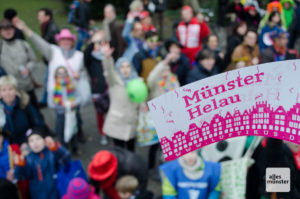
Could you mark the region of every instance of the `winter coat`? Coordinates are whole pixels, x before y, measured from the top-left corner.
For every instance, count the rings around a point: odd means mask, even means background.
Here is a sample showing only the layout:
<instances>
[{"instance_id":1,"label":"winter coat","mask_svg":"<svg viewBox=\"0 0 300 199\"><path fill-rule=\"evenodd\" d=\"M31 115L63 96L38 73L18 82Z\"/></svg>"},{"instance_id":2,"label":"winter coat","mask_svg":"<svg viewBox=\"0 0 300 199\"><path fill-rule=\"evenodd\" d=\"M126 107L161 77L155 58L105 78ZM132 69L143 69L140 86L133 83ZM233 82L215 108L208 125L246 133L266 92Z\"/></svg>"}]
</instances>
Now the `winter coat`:
<instances>
[{"instance_id":1,"label":"winter coat","mask_svg":"<svg viewBox=\"0 0 300 199\"><path fill-rule=\"evenodd\" d=\"M229 65L231 61L231 57L233 52L235 48L243 42L243 36L236 33L234 33L234 34L228 37L227 42L226 52L224 60L224 64L225 68Z\"/></svg>"},{"instance_id":2,"label":"winter coat","mask_svg":"<svg viewBox=\"0 0 300 199\"><path fill-rule=\"evenodd\" d=\"M44 39L48 42L52 44L56 44L56 42L55 35L59 33L59 29L53 20L49 20L43 29L41 28L42 32L41 30L42 38Z\"/></svg>"},{"instance_id":3,"label":"winter coat","mask_svg":"<svg viewBox=\"0 0 300 199\"><path fill-rule=\"evenodd\" d=\"M208 46L204 46L203 50L206 49L207 49L214 52L215 56L215 64L218 68L219 73L220 72L223 72L226 68L224 64L224 58L221 58L220 53L221 53L221 49L220 48L216 48L215 50L210 49Z\"/></svg>"},{"instance_id":4,"label":"winter coat","mask_svg":"<svg viewBox=\"0 0 300 199\"><path fill-rule=\"evenodd\" d=\"M120 57L122 56L126 49L126 42L122 36L123 26L117 19L115 19L109 24L110 34L111 34L110 38L112 38L110 43L112 48L114 48L113 56L114 60L116 60Z\"/></svg>"},{"instance_id":5,"label":"winter coat","mask_svg":"<svg viewBox=\"0 0 300 199\"><path fill-rule=\"evenodd\" d=\"M26 163L25 166L16 166L15 171L15 177L18 179L29 179L29 186L31 197L33 199L59 199L58 192L56 188L56 181L55 176L61 165L64 165L70 162L70 154L64 147L60 147L54 152L51 151L46 147L39 153L30 152L28 156L27 155L25 159Z\"/></svg>"},{"instance_id":6,"label":"winter coat","mask_svg":"<svg viewBox=\"0 0 300 199\"><path fill-rule=\"evenodd\" d=\"M66 55L63 54L63 49L56 45L50 44L36 34L33 34L31 38L30 38L32 42L43 56L44 56L49 63L49 67L47 87L48 97L47 102L48 100L48 106L52 108L56 108L53 101L53 96L55 81L55 72L57 68L62 66L66 68L68 73L75 85L75 89L79 89L76 85L78 82L73 76L74 71L80 75L85 75L86 71L84 70L83 61L84 61L83 52L73 49L68 53L72 54L66 58ZM80 96L76 95L75 101L80 105ZM76 93L80 93L77 90Z\"/></svg>"},{"instance_id":7,"label":"winter coat","mask_svg":"<svg viewBox=\"0 0 300 199\"><path fill-rule=\"evenodd\" d=\"M104 123L103 131L110 137L121 140L128 141L136 136L136 128L138 120L138 115L139 105L132 102L130 100L127 93L125 84L118 73L115 68L113 58L103 60L103 65L105 69L107 76L106 78L108 82L109 88L110 103L109 110Z\"/></svg>"},{"instance_id":8,"label":"winter coat","mask_svg":"<svg viewBox=\"0 0 300 199\"><path fill-rule=\"evenodd\" d=\"M270 37L270 33L276 30L281 28L279 26L275 26L271 27L268 25L267 25L263 27L260 34L259 35L259 48L262 53L267 47L269 47L273 45L272 41Z\"/></svg>"},{"instance_id":9,"label":"winter coat","mask_svg":"<svg viewBox=\"0 0 300 199\"><path fill-rule=\"evenodd\" d=\"M179 83L176 76L170 72L166 80L164 81L162 81L161 74L170 66L168 65L163 61L160 61L151 72L148 77L147 82L150 91L149 95L149 99L152 99L180 87Z\"/></svg>"},{"instance_id":10,"label":"winter coat","mask_svg":"<svg viewBox=\"0 0 300 199\"><path fill-rule=\"evenodd\" d=\"M221 165L218 163L203 161L204 165L203 174L200 178L196 179L190 179L184 172L183 168L180 164L178 158L177 160L165 163L160 167L163 190L163 199L184 199L191 198L200 199L215 198L219 197L212 197L210 193L215 192L219 184L221 173ZM218 193L214 193L214 194L218 195Z\"/></svg>"},{"instance_id":11,"label":"winter coat","mask_svg":"<svg viewBox=\"0 0 300 199\"><path fill-rule=\"evenodd\" d=\"M189 23L187 24L183 21L181 21L177 27L176 32L177 37L179 42L183 47L182 51L189 59L191 64L194 61L197 53L202 47L202 43L203 39L207 37L210 33L210 29L209 28L205 22L199 22L197 18L193 17Z\"/></svg>"},{"instance_id":12,"label":"winter coat","mask_svg":"<svg viewBox=\"0 0 300 199\"><path fill-rule=\"evenodd\" d=\"M83 2L81 3L80 3L78 7L77 7L75 11L74 16L72 19L72 23L73 23L77 26L82 29L87 30L89 29L89 25L91 17L91 11L88 4L89 3Z\"/></svg>"},{"instance_id":13,"label":"winter coat","mask_svg":"<svg viewBox=\"0 0 300 199\"><path fill-rule=\"evenodd\" d=\"M13 165L11 158L12 152L12 150L8 142L8 140L4 139L2 145L2 149L0 151L0 178L6 178L7 173L10 169L14 169L10 167Z\"/></svg>"},{"instance_id":14,"label":"winter coat","mask_svg":"<svg viewBox=\"0 0 300 199\"><path fill-rule=\"evenodd\" d=\"M29 75L30 76L24 77L21 73L21 67L27 68L30 72L30 74L32 74L33 70L35 69L36 63L36 58L33 50L27 42L23 40L17 39L11 40L13 41L0 40L0 64L8 74L13 75L18 81L19 88L22 90L29 91L33 90L34 88L31 75Z\"/></svg>"},{"instance_id":15,"label":"winter coat","mask_svg":"<svg viewBox=\"0 0 300 199\"><path fill-rule=\"evenodd\" d=\"M253 66L252 59L255 58L259 59L260 55L259 49L258 45L255 45L252 49L246 44L244 43L236 47L232 55L231 63L227 70L228 71L236 69L236 64L240 61L241 61L245 62L246 66Z\"/></svg>"},{"instance_id":16,"label":"winter coat","mask_svg":"<svg viewBox=\"0 0 300 199\"><path fill-rule=\"evenodd\" d=\"M263 63L267 63L277 61L290 60L299 58L298 57L297 52L294 50L288 49L285 55L279 55L276 51L274 47L273 46L264 50L261 54L261 62Z\"/></svg>"},{"instance_id":17,"label":"winter coat","mask_svg":"<svg viewBox=\"0 0 300 199\"><path fill-rule=\"evenodd\" d=\"M107 89L107 84L104 76L104 72L102 60L100 60L92 55L93 50L94 46L94 43L91 43L86 49L84 52L84 64L90 77L91 81L91 85L92 93L95 94L100 94L104 93Z\"/></svg>"},{"instance_id":18,"label":"winter coat","mask_svg":"<svg viewBox=\"0 0 300 199\"><path fill-rule=\"evenodd\" d=\"M257 30L261 19L260 14L257 12L255 16L250 15L248 12L246 13L245 14L245 21L247 24L249 28L255 28L253 29Z\"/></svg>"},{"instance_id":19,"label":"winter coat","mask_svg":"<svg viewBox=\"0 0 300 199\"><path fill-rule=\"evenodd\" d=\"M216 66L215 65L211 71L206 70L199 62L198 64L194 66L194 68L190 71L189 72L187 76L187 81L186 79L187 84L203 79L214 75L218 74L218 70Z\"/></svg>"},{"instance_id":20,"label":"winter coat","mask_svg":"<svg viewBox=\"0 0 300 199\"><path fill-rule=\"evenodd\" d=\"M285 29L288 30L291 24L292 24L294 12L294 8L295 4L294 0L280 0L280 2L282 5L283 11L283 15L286 23L285 25ZM285 9L284 4L285 2L290 3L290 9Z\"/></svg>"},{"instance_id":21,"label":"winter coat","mask_svg":"<svg viewBox=\"0 0 300 199\"><path fill-rule=\"evenodd\" d=\"M24 92L20 92L19 96L16 97L15 101L12 106L8 107L3 101L4 100L0 100L0 102L3 106L6 119L6 123L3 128L4 131L10 133L11 143L15 143L20 144L26 142L26 131L31 128L36 127L44 128L45 130L45 125L42 117L35 107L30 104L29 103L29 96Z\"/></svg>"},{"instance_id":22,"label":"winter coat","mask_svg":"<svg viewBox=\"0 0 300 199\"><path fill-rule=\"evenodd\" d=\"M255 165L251 166L248 172L247 181L248 186L247 187L247 198L252 199L261 198L262 195L269 199L271 193L266 193L266 168L275 167L290 168L290 192L284 193L277 193L277 198L281 198L292 199L300 198L300 173L296 165L293 154L290 150L282 141L278 139L268 138L265 147L259 147L252 156L255 161Z\"/></svg>"},{"instance_id":23,"label":"winter coat","mask_svg":"<svg viewBox=\"0 0 300 199\"><path fill-rule=\"evenodd\" d=\"M177 75L178 80L180 84L180 86L182 86L186 84L186 79L187 75L190 70L189 59L182 53L181 52L180 57L175 63L170 63L171 71L173 73Z\"/></svg>"},{"instance_id":24,"label":"winter coat","mask_svg":"<svg viewBox=\"0 0 300 199\"><path fill-rule=\"evenodd\" d=\"M145 43L143 48L133 57L132 63L136 70L139 76L143 78L146 81L150 73L156 65L158 62L162 60L161 50L158 46L156 49L152 50L148 49L148 48Z\"/></svg>"},{"instance_id":25,"label":"winter coat","mask_svg":"<svg viewBox=\"0 0 300 199\"><path fill-rule=\"evenodd\" d=\"M127 48L122 56L127 58L131 61L136 53L142 48L142 43L144 42L140 39L134 38L131 34L132 29L134 21L132 20L126 20L124 28L122 33L122 37L124 38L127 43ZM141 43L139 44L138 45L138 40Z\"/></svg>"}]
</instances>

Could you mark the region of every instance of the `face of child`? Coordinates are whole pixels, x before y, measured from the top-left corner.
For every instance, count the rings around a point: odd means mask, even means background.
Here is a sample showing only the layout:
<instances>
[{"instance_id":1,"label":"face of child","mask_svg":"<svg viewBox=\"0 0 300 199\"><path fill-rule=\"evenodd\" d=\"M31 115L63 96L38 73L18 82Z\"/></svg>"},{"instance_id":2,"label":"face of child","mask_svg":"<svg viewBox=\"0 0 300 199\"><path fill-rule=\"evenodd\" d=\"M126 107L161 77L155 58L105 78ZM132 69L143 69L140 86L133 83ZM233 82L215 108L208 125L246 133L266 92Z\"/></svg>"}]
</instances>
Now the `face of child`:
<instances>
[{"instance_id":1,"label":"face of child","mask_svg":"<svg viewBox=\"0 0 300 199\"><path fill-rule=\"evenodd\" d=\"M64 68L59 68L56 74L56 77L59 79L63 79L67 76L66 72Z\"/></svg>"},{"instance_id":2,"label":"face of child","mask_svg":"<svg viewBox=\"0 0 300 199\"><path fill-rule=\"evenodd\" d=\"M215 63L215 59L213 58L208 58L204 59L200 61L203 67L209 71L211 71L213 68Z\"/></svg>"},{"instance_id":3,"label":"face of child","mask_svg":"<svg viewBox=\"0 0 300 199\"><path fill-rule=\"evenodd\" d=\"M158 42L159 40L158 36L154 35L156 36L153 36L149 38L147 38L146 42L148 46L150 49L154 49L158 46Z\"/></svg>"},{"instance_id":4,"label":"face of child","mask_svg":"<svg viewBox=\"0 0 300 199\"><path fill-rule=\"evenodd\" d=\"M147 17L146 16L143 20L142 18L142 23L146 25L148 25L152 24L152 20L150 16Z\"/></svg>"},{"instance_id":5,"label":"face of child","mask_svg":"<svg viewBox=\"0 0 300 199\"><path fill-rule=\"evenodd\" d=\"M278 13L276 13L272 18L272 22L276 24L278 24L280 21L280 17Z\"/></svg>"},{"instance_id":6,"label":"face of child","mask_svg":"<svg viewBox=\"0 0 300 199\"><path fill-rule=\"evenodd\" d=\"M208 40L208 43L207 44L210 49L213 50L217 49L218 45L218 40L216 36L210 36Z\"/></svg>"},{"instance_id":7,"label":"face of child","mask_svg":"<svg viewBox=\"0 0 300 199\"><path fill-rule=\"evenodd\" d=\"M173 56L172 55L173 59L170 61L174 63L180 58L181 49L176 45L174 44L172 45L171 45L169 49L169 54L170 52Z\"/></svg>"},{"instance_id":8,"label":"face of child","mask_svg":"<svg viewBox=\"0 0 300 199\"><path fill-rule=\"evenodd\" d=\"M245 35L245 34L247 30L247 25L245 24L242 25L237 28L237 33L240 35Z\"/></svg>"},{"instance_id":9,"label":"face of child","mask_svg":"<svg viewBox=\"0 0 300 199\"><path fill-rule=\"evenodd\" d=\"M167 79L168 75L169 77L170 72L170 68L168 67L167 67L162 71L161 75L162 79Z\"/></svg>"},{"instance_id":10,"label":"face of child","mask_svg":"<svg viewBox=\"0 0 300 199\"><path fill-rule=\"evenodd\" d=\"M11 85L5 85L0 88L0 96L5 103L5 104L10 105L13 103L16 97L16 89Z\"/></svg>"},{"instance_id":11,"label":"face of child","mask_svg":"<svg viewBox=\"0 0 300 199\"><path fill-rule=\"evenodd\" d=\"M135 37L140 38L143 36L144 32L143 33L143 28L141 23L135 23L134 25L133 32Z\"/></svg>"},{"instance_id":12,"label":"face of child","mask_svg":"<svg viewBox=\"0 0 300 199\"><path fill-rule=\"evenodd\" d=\"M39 135L33 134L35 135L31 135L28 140L28 144L30 148L34 153L38 153L42 151L45 147L45 140Z\"/></svg>"},{"instance_id":13,"label":"face of child","mask_svg":"<svg viewBox=\"0 0 300 199\"><path fill-rule=\"evenodd\" d=\"M197 157L197 153L198 152L194 151L192 152L191 152L183 156L182 155L183 160L188 166L192 166L196 164Z\"/></svg>"},{"instance_id":14,"label":"face of child","mask_svg":"<svg viewBox=\"0 0 300 199\"><path fill-rule=\"evenodd\" d=\"M130 63L126 62L123 62L120 68L120 71L122 75L126 78L128 78L130 76L131 72L131 68Z\"/></svg>"},{"instance_id":15,"label":"face of child","mask_svg":"<svg viewBox=\"0 0 300 199\"><path fill-rule=\"evenodd\" d=\"M121 199L129 199L132 195L132 194L128 192L122 193L124 192L118 192Z\"/></svg>"},{"instance_id":16,"label":"face of child","mask_svg":"<svg viewBox=\"0 0 300 199\"><path fill-rule=\"evenodd\" d=\"M284 2L284 4L283 5L286 10L289 10L291 6L292 5L288 2Z\"/></svg>"}]
</instances>

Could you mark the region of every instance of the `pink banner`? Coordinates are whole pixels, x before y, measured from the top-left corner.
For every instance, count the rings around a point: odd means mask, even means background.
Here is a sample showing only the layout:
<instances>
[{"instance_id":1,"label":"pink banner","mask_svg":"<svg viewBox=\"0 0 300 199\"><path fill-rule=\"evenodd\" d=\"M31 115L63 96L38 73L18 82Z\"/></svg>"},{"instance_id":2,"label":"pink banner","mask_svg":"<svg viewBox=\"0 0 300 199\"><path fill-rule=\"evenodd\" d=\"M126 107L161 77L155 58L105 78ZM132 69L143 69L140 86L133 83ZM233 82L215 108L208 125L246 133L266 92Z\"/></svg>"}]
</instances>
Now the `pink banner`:
<instances>
[{"instance_id":1,"label":"pink banner","mask_svg":"<svg viewBox=\"0 0 300 199\"><path fill-rule=\"evenodd\" d=\"M239 136L265 136L289 141L300 144L300 60L293 60L289 61L276 62L249 67L232 71L201 80L177 89L153 100L148 103L150 110L160 141L160 142L166 161L175 159L189 152L218 141Z\"/></svg>"}]
</instances>

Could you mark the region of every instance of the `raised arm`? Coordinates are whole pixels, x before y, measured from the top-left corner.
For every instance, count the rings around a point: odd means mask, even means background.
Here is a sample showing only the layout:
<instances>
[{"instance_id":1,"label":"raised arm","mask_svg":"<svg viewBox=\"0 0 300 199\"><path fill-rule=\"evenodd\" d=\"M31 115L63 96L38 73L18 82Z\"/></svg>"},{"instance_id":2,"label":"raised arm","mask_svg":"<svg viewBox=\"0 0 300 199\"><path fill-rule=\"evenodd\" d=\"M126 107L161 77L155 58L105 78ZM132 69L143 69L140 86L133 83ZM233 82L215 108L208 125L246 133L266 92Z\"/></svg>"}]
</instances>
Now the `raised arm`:
<instances>
[{"instance_id":1,"label":"raised arm","mask_svg":"<svg viewBox=\"0 0 300 199\"><path fill-rule=\"evenodd\" d=\"M105 73L104 73L105 75L109 86L111 86L117 83L118 83L118 75L116 69L115 71L114 61L112 57L113 50L114 49L110 48L109 43L108 43L101 45L101 50L104 55L103 66Z\"/></svg>"},{"instance_id":2,"label":"raised arm","mask_svg":"<svg viewBox=\"0 0 300 199\"><path fill-rule=\"evenodd\" d=\"M13 20L13 22L16 27L24 32L28 38L30 38L32 42L40 53L49 61L51 59L52 55L51 44L50 44L35 33L21 20L17 18L18 19Z\"/></svg>"}]
</instances>

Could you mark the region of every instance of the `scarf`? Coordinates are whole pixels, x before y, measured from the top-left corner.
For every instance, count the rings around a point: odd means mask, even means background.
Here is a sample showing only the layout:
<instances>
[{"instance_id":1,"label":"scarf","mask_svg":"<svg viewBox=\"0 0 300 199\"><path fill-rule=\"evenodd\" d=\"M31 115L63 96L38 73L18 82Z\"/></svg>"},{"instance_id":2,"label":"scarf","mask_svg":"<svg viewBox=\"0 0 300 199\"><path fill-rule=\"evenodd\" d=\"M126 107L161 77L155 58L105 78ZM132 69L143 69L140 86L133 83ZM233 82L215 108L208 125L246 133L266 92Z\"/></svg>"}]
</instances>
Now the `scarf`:
<instances>
[{"instance_id":1,"label":"scarf","mask_svg":"<svg viewBox=\"0 0 300 199\"><path fill-rule=\"evenodd\" d=\"M54 104L59 106L63 106L64 102L63 95L64 90L66 87L66 97L68 101L73 102L75 101L75 90L74 86L69 77L67 77L63 80L58 80L56 77L55 82L54 92L53 96L54 100Z\"/></svg>"},{"instance_id":2,"label":"scarf","mask_svg":"<svg viewBox=\"0 0 300 199\"><path fill-rule=\"evenodd\" d=\"M164 80L161 78L162 79L158 82L159 86L163 88L165 94L166 93L170 91L172 91L179 87L179 85L177 83L177 78L174 74L170 74L170 78L169 76L166 80Z\"/></svg>"},{"instance_id":3,"label":"scarf","mask_svg":"<svg viewBox=\"0 0 300 199\"><path fill-rule=\"evenodd\" d=\"M40 30L43 36L49 23L49 21L47 21L48 22L44 22L42 25L41 23Z\"/></svg>"},{"instance_id":4,"label":"scarf","mask_svg":"<svg viewBox=\"0 0 300 199\"><path fill-rule=\"evenodd\" d=\"M72 57L74 54L76 50L77 49L73 48L70 50L66 50L60 47L61 50L63 54L64 58L68 59Z\"/></svg>"},{"instance_id":5,"label":"scarf","mask_svg":"<svg viewBox=\"0 0 300 199\"><path fill-rule=\"evenodd\" d=\"M12 117L13 111L17 104L18 104L19 100L16 96L16 98L15 101L9 106L5 104L5 103L1 98L1 103L2 103L4 107L4 111L6 116L6 120L7 122L5 126L4 127L4 131L14 132L14 127Z\"/></svg>"},{"instance_id":6,"label":"scarf","mask_svg":"<svg viewBox=\"0 0 300 199\"><path fill-rule=\"evenodd\" d=\"M110 26L109 28L110 23L114 21L116 17L115 16L110 19L104 19L103 23L104 25L104 30L106 34L105 35L107 41L111 41L111 37Z\"/></svg>"},{"instance_id":7,"label":"scarf","mask_svg":"<svg viewBox=\"0 0 300 199\"><path fill-rule=\"evenodd\" d=\"M99 61L102 61L104 58L104 56L102 52L100 51L102 50L97 50L99 51L92 51L92 56Z\"/></svg>"},{"instance_id":8,"label":"scarf","mask_svg":"<svg viewBox=\"0 0 300 199\"><path fill-rule=\"evenodd\" d=\"M286 47L282 47L278 46L274 41L273 46L273 50L275 54L275 61L280 61L285 60L285 57L287 49Z\"/></svg>"},{"instance_id":9,"label":"scarf","mask_svg":"<svg viewBox=\"0 0 300 199\"><path fill-rule=\"evenodd\" d=\"M184 174L189 178L192 180L195 180L201 178L203 176L204 168L204 163L200 157L198 156L196 160L196 163L192 166L187 165L184 161L183 158L179 158L179 163L183 169Z\"/></svg>"}]
</instances>

